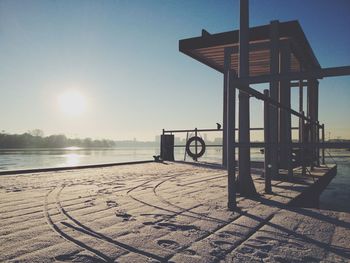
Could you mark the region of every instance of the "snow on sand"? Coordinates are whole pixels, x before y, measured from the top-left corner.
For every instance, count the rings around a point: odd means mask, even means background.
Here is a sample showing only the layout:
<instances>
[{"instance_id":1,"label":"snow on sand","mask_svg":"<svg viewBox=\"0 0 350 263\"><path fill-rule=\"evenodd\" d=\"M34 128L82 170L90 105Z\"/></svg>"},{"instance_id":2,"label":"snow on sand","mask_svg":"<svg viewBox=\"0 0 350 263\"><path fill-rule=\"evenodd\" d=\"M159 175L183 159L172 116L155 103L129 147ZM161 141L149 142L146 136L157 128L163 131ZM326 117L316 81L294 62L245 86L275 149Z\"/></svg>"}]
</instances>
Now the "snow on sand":
<instances>
[{"instance_id":1,"label":"snow on sand","mask_svg":"<svg viewBox=\"0 0 350 263\"><path fill-rule=\"evenodd\" d=\"M238 197L239 205L242 209L233 213L226 210L226 178L224 170L176 163L148 163L142 164L20 175L0 176L0 261L49 262L215 262L223 261L230 262L320 262L348 262L350 258L350 215L346 213L287 207L285 205L313 182L299 183L273 182L274 195L265 195L254 200ZM263 190L263 180L258 175L253 178L259 191Z\"/></svg>"}]
</instances>

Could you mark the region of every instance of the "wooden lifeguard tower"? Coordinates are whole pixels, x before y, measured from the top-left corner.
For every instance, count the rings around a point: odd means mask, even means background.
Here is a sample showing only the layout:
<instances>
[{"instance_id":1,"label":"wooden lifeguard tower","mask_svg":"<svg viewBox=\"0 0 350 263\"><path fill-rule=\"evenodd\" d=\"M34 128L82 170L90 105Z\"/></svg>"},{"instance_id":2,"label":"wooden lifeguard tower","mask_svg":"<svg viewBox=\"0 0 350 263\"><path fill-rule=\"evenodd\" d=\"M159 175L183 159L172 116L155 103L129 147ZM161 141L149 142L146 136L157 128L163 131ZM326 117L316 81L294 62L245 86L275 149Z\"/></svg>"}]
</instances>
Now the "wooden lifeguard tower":
<instances>
[{"instance_id":1,"label":"wooden lifeguard tower","mask_svg":"<svg viewBox=\"0 0 350 263\"><path fill-rule=\"evenodd\" d=\"M350 75L350 66L330 68L322 68L319 63L298 21L281 22L273 20L270 24L249 28L249 7L248 0L240 0L240 30L214 34L210 34L204 29L201 36L179 41L179 51L218 71L223 73L223 164L228 169L228 207L234 209L236 205L236 199L237 182L240 195L250 196L256 193L250 171L250 148L252 144L250 140L250 96L264 101L264 115L265 191L271 193L271 177L279 175L279 169L286 169L288 176L293 174L293 153L297 154L299 162L305 172L306 165L312 167L320 164L320 149L323 145L320 141L320 129L323 133L322 142L324 142L324 126L319 123L318 109L319 105L319 79L335 76ZM292 142L292 132L291 119L292 115L299 117L299 142ZM299 88L299 110L291 110L291 90L294 86ZM262 93L249 86L257 83L267 83L270 87ZM238 100L238 139L236 143L235 126L236 104ZM236 183L236 176L235 150L238 146L238 178ZM303 88L307 88L306 113L304 113L304 103ZM236 90L238 90L238 99L236 99ZM321 159L324 163L324 151Z\"/></svg>"}]
</instances>

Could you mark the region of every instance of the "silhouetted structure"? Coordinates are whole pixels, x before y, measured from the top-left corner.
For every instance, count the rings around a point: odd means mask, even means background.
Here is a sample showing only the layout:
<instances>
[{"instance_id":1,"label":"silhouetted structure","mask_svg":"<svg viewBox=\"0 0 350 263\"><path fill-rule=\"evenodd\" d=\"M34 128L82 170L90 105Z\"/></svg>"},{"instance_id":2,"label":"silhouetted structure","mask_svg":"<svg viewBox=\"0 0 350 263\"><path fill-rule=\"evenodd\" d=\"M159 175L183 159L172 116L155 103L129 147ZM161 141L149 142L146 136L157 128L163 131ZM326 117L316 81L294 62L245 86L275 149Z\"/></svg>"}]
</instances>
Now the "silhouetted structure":
<instances>
[{"instance_id":1,"label":"silhouetted structure","mask_svg":"<svg viewBox=\"0 0 350 263\"><path fill-rule=\"evenodd\" d=\"M254 97L264 102L264 142L266 192L271 192L271 177L279 175L279 169L286 169L290 177L293 173L293 167L301 165L305 174L306 165L313 167L320 164L319 158L321 142L318 130L322 129L322 142L324 142L324 125L320 125L318 113L319 84L318 79L335 76L350 75L350 66L331 68L322 68L319 63L298 21L283 22L273 21L267 25L249 28L249 15L248 0L240 0L240 29L233 31L215 34L210 34L204 29L201 36L179 41L179 50L189 56L222 73L224 82L223 99L223 165L228 169L228 189L229 199L228 204L230 208L235 208L236 204L235 160L235 149L238 145L238 182L241 195L248 196L255 195L256 191L250 173L250 149L253 145L250 141L249 98ZM299 117L299 144L292 144L292 138L291 115ZM299 111L291 109L291 87L299 87ZM239 92L238 96L239 108L238 144L236 143L235 132L236 88ZM270 87L262 93L250 87L250 84L268 83ZM306 116L304 112L303 87L307 88L306 109ZM321 161L324 165L324 151Z\"/></svg>"},{"instance_id":2,"label":"silhouetted structure","mask_svg":"<svg viewBox=\"0 0 350 263\"><path fill-rule=\"evenodd\" d=\"M161 137L161 149L160 156L162 160L169 161L174 161L174 149L173 151L174 143L174 135L168 135L162 134Z\"/></svg>"}]
</instances>

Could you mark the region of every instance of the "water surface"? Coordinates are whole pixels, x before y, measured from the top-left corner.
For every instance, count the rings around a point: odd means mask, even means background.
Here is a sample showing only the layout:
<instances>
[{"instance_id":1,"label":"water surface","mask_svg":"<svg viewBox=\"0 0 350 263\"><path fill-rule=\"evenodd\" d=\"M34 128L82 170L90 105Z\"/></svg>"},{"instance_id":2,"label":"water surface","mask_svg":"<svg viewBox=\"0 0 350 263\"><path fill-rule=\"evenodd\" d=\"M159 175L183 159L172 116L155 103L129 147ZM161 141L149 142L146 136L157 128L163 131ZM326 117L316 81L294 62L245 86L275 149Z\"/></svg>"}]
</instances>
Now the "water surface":
<instances>
[{"instance_id":1,"label":"water surface","mask_svg":"<svg viewBox=\"0 0 350 263\"><path fill-rule=\"evenodd\" d=\"M0 150L0 171L28 169L74 166L96 164L125 162L151 160L153 159L153 155L159 155L159 147L140 147L136 148L128 147L120 147L122 148L92 149L77 148L53 149L28 149ZM350 212L350 151L342 150L332 150L327 153L326 163L331 164L337 164L338 171L336 176L322 194L320 198L320 208L337 210ZM220 147L207 148L205 155L200 160L206 162L210 162L221 163L222 152ZM175 160L185 160L185 152L183 148L175 148ZM252 149L251 154L251 160L263 160L263 156L258 149ZM186 160L191 160L187 155Z\"/></svg>"}]
</instances>

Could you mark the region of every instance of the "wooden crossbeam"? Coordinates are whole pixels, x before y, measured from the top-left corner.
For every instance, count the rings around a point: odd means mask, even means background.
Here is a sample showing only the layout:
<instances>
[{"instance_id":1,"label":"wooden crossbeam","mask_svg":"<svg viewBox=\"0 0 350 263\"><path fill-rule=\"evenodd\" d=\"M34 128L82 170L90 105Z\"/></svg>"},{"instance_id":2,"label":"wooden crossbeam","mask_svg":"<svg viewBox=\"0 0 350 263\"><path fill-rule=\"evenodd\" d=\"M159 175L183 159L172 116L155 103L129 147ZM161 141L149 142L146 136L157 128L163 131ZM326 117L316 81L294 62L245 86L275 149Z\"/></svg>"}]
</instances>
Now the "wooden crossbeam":
<instances>
[{"instance_id":1,"label":"wooden crossbeam","mask_svg":"<svg viewBox=\"0 0 350 263\"><path fill-rule=\"evenodd\" d=\"M308 71L302 72L294 72L278 74L268 74L259 76L255 76L244 78L240 78L235 81L235 84L240 85L247 85L252 84L267 83L273 81L293 80L308 79L321 79L327 77L346 76L350 76L350 66L344 66L340 67L335 67L316 69Z\"/></svg>"},{"instance_id":2,"label":"wooden crossbeam","mask_svg":"<svg viewBox=\"0 0 350 263\"><path fill-rule=\"evenodd\" d=\"M250 95L260 100L266 101L270 103L272 106L283 109L292 114L307 121L307 122L320 126L318 123L305 116L298 112L268 97L256 90L248 86L244 87L242 86L238 86L235 88L237 88L243 92L245 92Z\"/></svg>"}]
</instances>

